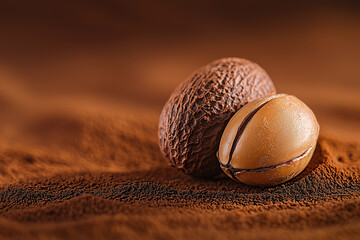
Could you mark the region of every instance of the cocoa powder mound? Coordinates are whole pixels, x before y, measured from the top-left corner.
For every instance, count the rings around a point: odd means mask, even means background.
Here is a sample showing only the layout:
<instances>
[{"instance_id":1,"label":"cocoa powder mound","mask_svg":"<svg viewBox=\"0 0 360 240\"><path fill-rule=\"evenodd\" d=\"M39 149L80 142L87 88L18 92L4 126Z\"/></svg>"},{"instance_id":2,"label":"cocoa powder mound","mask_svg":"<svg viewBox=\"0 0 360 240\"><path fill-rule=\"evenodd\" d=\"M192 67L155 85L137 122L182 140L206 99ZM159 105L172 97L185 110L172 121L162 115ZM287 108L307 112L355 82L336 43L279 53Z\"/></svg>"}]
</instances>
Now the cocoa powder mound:
<instances>
[{"instance_id":1,"label":"cocoa powder mound","mask_svg":"<svg viewBox=\"0 0 360 240\"><path fill-rule=\"evenodd\" d=\"M22 125L22 133L30 132L29 136L23 135L23 142L13 145L3 142L0 146L0 153L2 165L0 195L0 237L7 238L46 239L50 237L72 239L122 238L127 239L218 239L240 237L246 239L287 239L290 233L294 239L308 239L329 238L335 236L350 239L360 234L360 143L353 141L345 141L344 137L326 134L321 135L312 161L303 173L291 181L271 188L250 187L225 178L214 180L197 179L186 175L167 165L166 161L161 158L157 143L157 112L130 111L122 108L119 113L112 109L108 113L78 115L69 113L62 118L56 117L57 134L52 134L51 144L42 143L43 149L35 148L34 144L50 134L47 132L33 132L35 123L54 124L53 118L46 114L34 120L33 124ZM69 127L79 129L73 132L76 136L67 137L61 134L61 129Z\"/></svg>"}]
</instances>

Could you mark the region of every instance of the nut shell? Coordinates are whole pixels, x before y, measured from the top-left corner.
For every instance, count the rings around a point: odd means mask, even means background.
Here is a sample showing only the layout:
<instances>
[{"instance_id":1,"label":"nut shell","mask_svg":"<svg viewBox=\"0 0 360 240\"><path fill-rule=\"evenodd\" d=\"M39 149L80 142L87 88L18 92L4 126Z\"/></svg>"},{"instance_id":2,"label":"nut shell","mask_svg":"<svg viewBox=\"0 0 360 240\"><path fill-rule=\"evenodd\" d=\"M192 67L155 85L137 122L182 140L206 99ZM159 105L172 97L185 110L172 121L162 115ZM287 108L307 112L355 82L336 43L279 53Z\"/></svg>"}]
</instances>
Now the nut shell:
<instances>
[{"instance_id":1,"label":"nut shell","mask_svg":"<svg viewBox=\"0 0 360 240\"><path fill-rule=\"evenodd\" d=\"M270 78L264 70L256 64L248 60L237 58L225 58L213 62L201 68L194 73L185 81L175 89L161 112L159 124L159 132L160 148L163 154L169 161L171 165L190 175L202 177L213 177L219 174L221 171L216 155L222 133L228 121L234 113L247 103L259 98L270 95L275 94L275 88Z\"/></svg>"},{"instance_id":2,"label":"nut shell","mask_svg":"<svg viewBox=\"0 0 360 240\"><path fill-rule=\"evenodd\" d=\"M244 183L251 185L274 185L288 180L294 177L304 170L309 162L314 151L319 132L319 125L312 111L301 101L293 96L282 94L272 96L257 100L248 104L236 113L229 122L224 131L220 144L218 156L223 170L231 177Z\"/></svg>"}]
</instances>

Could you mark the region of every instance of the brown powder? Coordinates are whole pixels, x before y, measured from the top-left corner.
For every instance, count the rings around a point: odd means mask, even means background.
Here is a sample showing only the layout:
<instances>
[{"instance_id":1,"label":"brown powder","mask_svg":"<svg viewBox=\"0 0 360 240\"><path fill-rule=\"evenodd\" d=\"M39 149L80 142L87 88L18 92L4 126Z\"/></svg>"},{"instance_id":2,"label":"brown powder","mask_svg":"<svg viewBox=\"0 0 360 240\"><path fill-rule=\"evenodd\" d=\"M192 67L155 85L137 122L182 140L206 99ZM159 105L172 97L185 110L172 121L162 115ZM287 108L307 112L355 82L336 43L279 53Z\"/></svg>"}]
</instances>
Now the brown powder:
<instances>
[{"instance_id":1,"label":"brown powder","mask_svg":"<svg viewBox=\"0 0 360 240\"><path fill-rule=\"evenodd\" d=\"M77 114L69 112L54 117L51 112L46 112L34 119L31 124L19 124L23 138L15 143L3 142L0 149L1 175L0 200L0 235L4 237L31 238L47 238L51 236L58 238L94 238L101 237L131 239L165 239L244 238L268 238L287 239L290 233L295 239L340 236L348 239L360 234L360 144L356 142L347 142L337 136L321 136L314 156L310 164L302 174L292 181L270 188L249 187L226 178L210 180L192 178L168 166L159 153L156 134L157 113L138 113L124 109L117 111ZM40 123L49 127L46 132L36 130ZM72 128L72 136L68 135L68 128ZM51 136L51 142L43 141Z\"/></svg>"},{"instance_id":2,"label":"brown powder","mask_svg":"<svg viewBox=\"0 0 360 240\"><path fill-rule=\"evenodd\" d=\"M232 1L230 7L222 1L208 4L182 1L180 4L152 1L144 5L134 1L83 1L86 5L76 1L39 1L28 3L16 1L2 1L0 53L0 239L186 239L360 239L359 181L360 157L360 102L359 67L360 18L349 1L342 1L352 9L340 5L313 1L284 4L285 1L257 1ZM174 88L190 72L215 58L229 56L248 57L258 62L269 72L279 91L297 96L313 109L321 126L321 134L313 160L305 172L292 181L272 188L252 188L227 179L207 180L191 178L167 166L167 162L161 158L156 135L160 110ZM109 106L109 98L126 106ZM50 110L41 110L38 102L49 105ZM62 104L56 105L50 100L57 97L61 98ZM129 106L128 102L140 104L142 108ZM146 110L153 107L158 111Z\"/></svg>"}]
</instances>

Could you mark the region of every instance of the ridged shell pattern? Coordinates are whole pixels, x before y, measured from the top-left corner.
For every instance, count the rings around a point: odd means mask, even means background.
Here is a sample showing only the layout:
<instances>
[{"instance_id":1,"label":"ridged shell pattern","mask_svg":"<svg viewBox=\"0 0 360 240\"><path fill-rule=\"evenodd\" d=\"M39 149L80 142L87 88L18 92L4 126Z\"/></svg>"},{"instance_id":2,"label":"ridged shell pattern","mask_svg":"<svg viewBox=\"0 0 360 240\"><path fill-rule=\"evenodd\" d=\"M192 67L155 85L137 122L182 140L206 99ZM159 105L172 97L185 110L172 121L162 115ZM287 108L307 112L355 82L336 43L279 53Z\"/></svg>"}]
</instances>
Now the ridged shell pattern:
<instances>
[{"instance_id":1,"label":"ridged shell pattern","mask_svg":"<svg viewBox=\"0 0 360 240\"><path fill-rule=\"evenodd\" d=\"M216 155L221 137L223 131L228 121L234 113L247 103L261 97L273 94L275 94L275 88L270 78L262 68L249 60L237 58L224 58L213 62L201 68L194 73L185 81L176 88L165 105L160 116L159 127L159 132L160 148L163 154L169 161L171 165L181 170L187 174L200 177L213 177L219 174L221 171Z\"/></svg>"}]
</instances>

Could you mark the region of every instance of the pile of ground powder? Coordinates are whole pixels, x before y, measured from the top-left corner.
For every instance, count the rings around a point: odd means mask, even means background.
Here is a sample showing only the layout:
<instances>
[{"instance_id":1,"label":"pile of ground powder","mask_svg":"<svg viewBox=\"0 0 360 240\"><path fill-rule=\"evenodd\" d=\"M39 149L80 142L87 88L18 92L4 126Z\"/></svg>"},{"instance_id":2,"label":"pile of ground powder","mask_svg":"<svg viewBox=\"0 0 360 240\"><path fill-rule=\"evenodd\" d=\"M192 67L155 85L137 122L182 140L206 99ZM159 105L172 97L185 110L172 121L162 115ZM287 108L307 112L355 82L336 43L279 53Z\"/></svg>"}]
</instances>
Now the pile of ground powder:
<instances>
[{"instance_id":1,"label":"pile of ground powder","mask_svg":"<svg viewBox=\"0 0 360 240\"><path fill-rule=\"evenodd\" d=\"M290 236L295 239L302 239L328 237L342 237L351 239L355 235L360 235L360 144L356 142L346 142L343 137L321 134L314 156L310 164L303 173L291 181L274 187L266 188L252 187L241 184L224 177L214 180L198 179L185 175L169 166L160 154L157 143L157 113L150 113L139 117L123 109L120 114L97 114L73 115L69 113L56 117L48 113L21 127L23 139L15 145L3 141L0 146L0 161L2 165L0 175L0 236L7 238L46 239L50 237L71 239L103 237L125 239L190 239L241 238L248 239L269 238L286 239ZM47 131L34 131L39 125ZM50 143L40 141L51 138ZM43 148L36 147L40 143Z\"/></svg>"}]
</instances>

